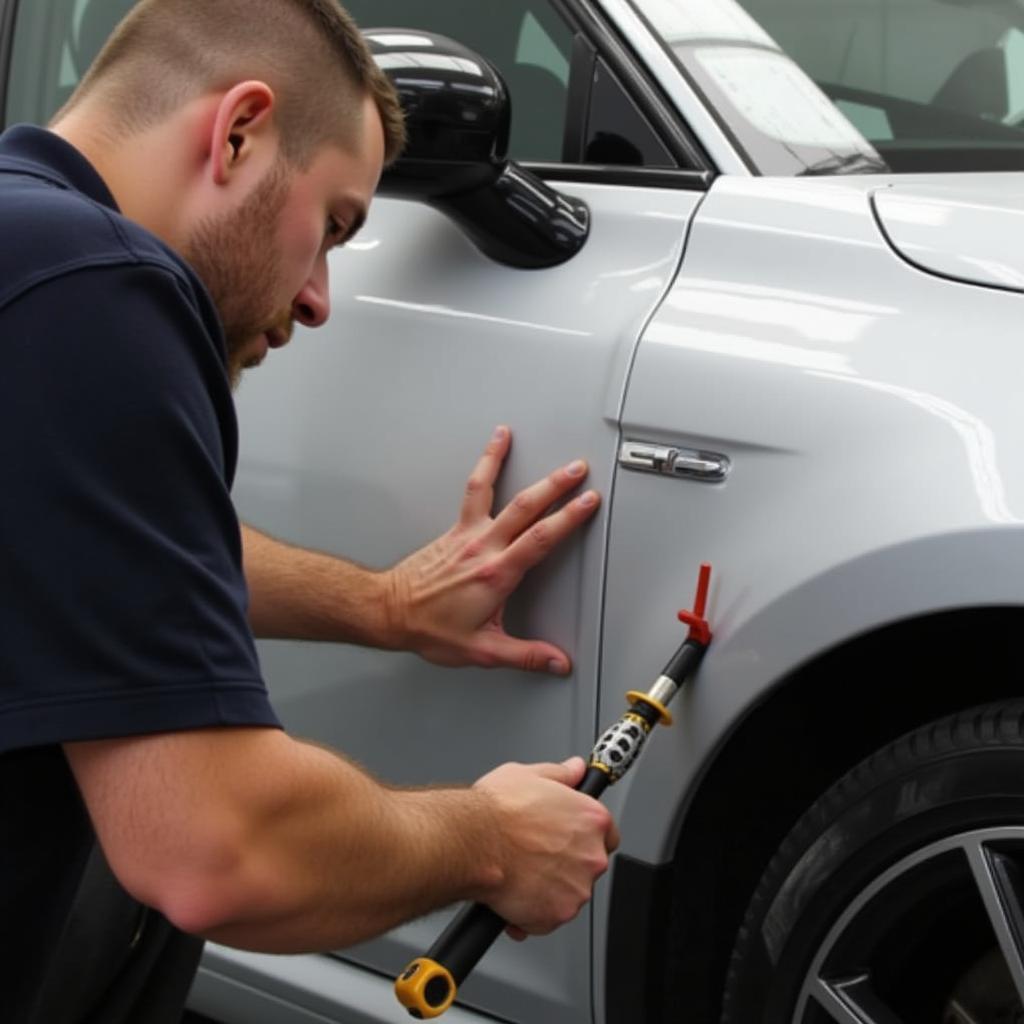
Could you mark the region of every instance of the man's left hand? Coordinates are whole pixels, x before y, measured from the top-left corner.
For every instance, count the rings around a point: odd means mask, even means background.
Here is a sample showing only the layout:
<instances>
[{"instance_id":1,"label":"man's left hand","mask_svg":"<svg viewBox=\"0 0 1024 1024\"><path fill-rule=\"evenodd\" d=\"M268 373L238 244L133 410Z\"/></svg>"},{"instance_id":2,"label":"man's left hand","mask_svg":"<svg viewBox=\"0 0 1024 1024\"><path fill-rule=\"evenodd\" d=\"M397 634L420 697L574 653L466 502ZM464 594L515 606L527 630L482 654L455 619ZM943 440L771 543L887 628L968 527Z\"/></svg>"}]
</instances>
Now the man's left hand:
<instances>
[{"instance_id":1,"label":"man's left hand","mask_svg":"<svg viewBox=\"0 0 1024 1024\"><path fill-rule=\"evenodd\" d=\"M566 675L571 665L567 654L549 642L512 637L503 626L505 602L526 573L595 513L601 499L591 489L545 515L546 511L581 484L588 468L581 460L556 471L517 494L499 514L493 516L494 486L512 443L509 429L499 426L469 478L458 521L443 536L401 561L388 574L388 615L397 647L413 651L436 665L508 667Z\"/></svg>"}]
</instances>

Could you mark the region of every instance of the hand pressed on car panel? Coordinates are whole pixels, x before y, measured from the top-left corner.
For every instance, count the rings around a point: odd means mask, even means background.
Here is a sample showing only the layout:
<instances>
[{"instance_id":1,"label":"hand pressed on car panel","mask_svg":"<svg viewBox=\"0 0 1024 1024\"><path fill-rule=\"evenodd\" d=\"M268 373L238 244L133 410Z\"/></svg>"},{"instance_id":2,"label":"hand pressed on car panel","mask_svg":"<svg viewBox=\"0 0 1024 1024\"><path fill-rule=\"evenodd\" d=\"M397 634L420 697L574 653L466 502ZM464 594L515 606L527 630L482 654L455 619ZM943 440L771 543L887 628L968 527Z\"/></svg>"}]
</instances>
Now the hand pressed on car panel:
<instances>
[{"instance_id":1,"label":"hand pressed on car panel","mask_svg":"<svg viewBox=\"0 0 1024 1024\"><path fill-rule=\"evenodd\" d=\"M495 484L512 442L509 429L499 426L469 478L458 522L444 535L399 563L389 572L389 615L400 646L438 664L450 666L477 665L492 667L504 666L566 674L571 666L567 655L552 643L511 637L503 627L504 603L526 573L595 513L600 501L596 491L587 491L546 516L542 513L581 484L588 470L584 462L571 463L520 492L497 516L492 516Z\"/></svg>"},{"instance_id":2,"label":"hand pressed on car panel","mask_svg":"<svg viewBox=\"0 0 1024 1024\"><path fill-rule=\"evenodd\" d=\"M575 757L559 764L504 764L476 781L475 788L489 795L496 809L504 860L502 880L497 890L481 898L509 924L509 935L522 939L528 934L544 935L572 919L591 896L593 885L608 867L608 855L617 848L620 835L609 811L596 800L571 788L581 781L586 767L583 759Z\"/></svg>"}]
</instances>

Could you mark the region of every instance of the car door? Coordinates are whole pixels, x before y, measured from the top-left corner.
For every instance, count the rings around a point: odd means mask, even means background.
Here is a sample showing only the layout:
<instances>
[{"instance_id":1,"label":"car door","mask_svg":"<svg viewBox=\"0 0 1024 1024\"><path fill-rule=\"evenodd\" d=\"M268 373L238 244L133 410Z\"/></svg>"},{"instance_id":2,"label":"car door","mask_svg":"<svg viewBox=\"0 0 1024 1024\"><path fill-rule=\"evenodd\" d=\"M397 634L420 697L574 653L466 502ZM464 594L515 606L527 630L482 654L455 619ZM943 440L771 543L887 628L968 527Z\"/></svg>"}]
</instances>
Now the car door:
<instances>
[{"instance_id":1,"label":"car door","mask_svg":"<svg viewBox=\"0 0 1024 1024\"><path fill-rule=\"evenodd\" d=\"M358 0L348 5L362 27L395 26L446 33L492 61L508 81L513 106L511 154L590 207L593 227L580 253L561 265L537 271L506 266L483 254L449 218L421 203L379 197L358 240L330 257L332 320L320 331L298 330L290 346L247 375L237 397L243 441L235 495L242 518L271 534L383 568L447 529L457 513L466 476L497 423L512 426L514 445L499 487L498 503L557 466L580 456L591 463L589 483L605 495L600 515L529 578L507 609L512 632L549 638L570 652L575 666L568 680L507 671L437 669L410 655L343 646L264 642L260 655L276 707L291 732L340 749L392 784L467 783L503 760L553 760L590 749L596 728L606 544L623 398L636 342L677 272L690 219L706 185L705 168L671 124L651 90L589 6L533 0L435 0L429 3ZM538 1022L590 1021L590 914L549 937L523 944L499 941L460 992L460 1001L508 1017ZM125 0L22 0L16 10L6 120L43 120L60 104L126 7ZM439 913L337 956L390 975L430 945L447 917ZM246 982L261 970L254 958ZM233 972L236 958L217 969Z\"/></svg>"}]
</instances>

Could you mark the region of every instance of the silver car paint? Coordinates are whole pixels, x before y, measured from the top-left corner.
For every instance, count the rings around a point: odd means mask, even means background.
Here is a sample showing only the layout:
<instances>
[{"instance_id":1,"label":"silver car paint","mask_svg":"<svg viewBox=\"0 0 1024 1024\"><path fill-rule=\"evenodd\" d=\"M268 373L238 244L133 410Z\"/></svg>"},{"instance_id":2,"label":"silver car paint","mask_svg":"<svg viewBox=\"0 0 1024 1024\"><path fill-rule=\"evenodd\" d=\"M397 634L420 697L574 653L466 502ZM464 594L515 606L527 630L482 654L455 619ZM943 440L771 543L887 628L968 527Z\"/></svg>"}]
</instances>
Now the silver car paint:
<instances>
[{"instance_id":1,"label":"silver car paint","mask_svg":"<svg viewBox=\"0 0 1024 1024\"><path fill-rule=\"evenodd\" d=\"M872 200L880 224L892 247L910 262L925 270L957 280L1024 291L1024 257L1020 244L1021 231L1024 226L1024 175L1017 172L987 175L982 185L976 177L936 176L929 182L901 182L875 192Z\"/></svg>"},{"instance_id":2,"label":"silver car paint","mask_svg":"<svg viewBox=\"0 0 1024 1024\"><path fill-rule=\"evenodd\" d=\"M453 523L466 476L496 423L514 427L514 452L502 481L501 500L572 457L583 456L591 463L590 483L610 499L625 384L638 338L676 274L688 224L701 193L589 185L566 188L591 203L595 229L583 252L563 268L528 273L500 267L477 252L448 220L421 205L379 199L359 240L336 258L331 268L334 311L330 333L300 332L289 351L271 356L272 366L246 380L238 397L244 447L235 495L241 514L255 525L305 543L356 555L374 565L389 564ZM513 630L560 642L574 654L572 680L468 669L458 672L427 666L410 656L334 646L265 644L261 655L276 706L291 731L336 746L394 783L470 781L503 760L553 760L591 749L595 726L607 518L604 510L589 529L536 574L510 609ZM499 943L460 991L467 1002L536 1022L589 1021L589 921L585 915L556 935L527 944ZM391 973L429 946L444 921L437 915L344 954L355 961Z\"/></svg>"},{"instance_id":3,"label":"silver car paint","mask_svg":"<svg viewBox=\"0 0 1024 1024\"><path fill-rule=\"evenodd\" d=\"M235 950L216 947L206 952L192 991L192 1001L217 1020L232 1024L371 1024L387 1021L397 1022L409 1019L395 1001L392 979L330 957L315 955L287 957L241 953ZM477 1014L454 1005L444 1016L445 1024L472 1024L483 1019Z\"/></svg>"},{"instance_id":4,"label":"silver car paint","mask_svg":"<svg viewBox=\"0 0 1024 1024\"><path fill-rule=\"evenodd\" d=\"M624 435L719 451L734 462L728 481L713 487L622 471L616 480L609 550L600 717L613 716L621 705L620 691L652 678L680 633L671 612L689 601L698 563L710 559L716 570L708 612L716 637L695 684L676 699L676 725L653 740L635 770L606 797L623 827L623 852L653 864L671 861L687 803L718 747L753 704L796 668L831 647L880 626L930 612L987 605L1020 605L1024 596L1024 481L1017 449L1024 434L1024 408L1005 376L1024 375L1020 299L1012 292L954 284L912 267L890 249L873 217L871 199L891 183L877 178L805 181L719 178L695 219L682 274L643 336L622 417ZM605 962L609 891L600 887L595 898L595 964ZM598 1023L604 1019L599 971L594 985Z\"/></svg>"},{"instance_id":5,"label":"silver car paint","mask_svg":"<svg viewBox=\"0 0 1024 1024\"><path fill-rule=\"evenodd\" d=\"M672 604L685 604L698 561L711 560L718 572L709 607L717 635L696 686L680 698L680 725L651 750L613 796L622 816L625 851L655 863L672 855L680 797L737 717L770 686L808 658L862 632L915 614L982 603L1020 603L1022 596L1024 485L1016 446L1024 427L1024 409L1005 375L1024 363L1020 342L1020 298L1012 292L954 284L910 266L890 249L873 218L870 197L888 185L883 178L805 181L718 179L696 218L682 275L643 336L622 420L625 434L713 449L728 454L734 466L727 481L711 488L622 472L617 480L610 543L606 637L637 637L636 642L605 644L602 714L618 706L611 680L633 672L648 677L673 639ZM667 614L635 618L642 602ZM629 801L632 789L643 790L644 800Z\"/></svg>"},{"instance_id":6,"label":"silver car paint","mask_svg":"<svg viewBox=\"0 0 1024 1024\"><path fill-rule=\"evenodd\" d=\"M481 260L449 224L422 208L379 201L362 242L334 266L336 322L345 326L345 341L304 335L240 396L246 451L238 492L241 508L260 526L385 565L449 524L461 481L491 424L507 419L518 439L502 497L560 460L583 454L609 503L585 539L538 575L512 611L522 631L543 633L573 649L577 670L571 682L465 672L459 679L400 655L269 644L263 653L278 705L297 730L336 743L392 779L468 779L503 758L546 758L586 748L599 725L619 715L623 691L652 680L682 634L673 612L690 601L698 562L710 559L717 569L710 610L717 638L697 681L678 701L675 727L658 735L634 772L608 798L623 827L623 852L654 864L671 859L688 799L717 749L749 708L796 667L842 641L903 617L978 604L1022 603L1024 480L1014 464L1024 422L1005 375L1017 364L1019 300L1013 293L951 282L910 265L886 240L875 217L873 198L909 179L748 179L734 155L733 177L718 178L696 215L681 274L660 306L698 196L565 185L595 203L597 230L580 263L524 278ZM610 894L602 883L593 904L593 958L588 954L587 917L545 941L498 945L463 990L467 1002L524 1022L565 1021L602 1020L601 976ZM263 986L300 1005L295 984L354 986L338 1005L359 1007L357 1020L400 1020L386 975L435 938L440 921L430 918L345 956L386 976L311 957L278 962L215 950L206 962L234 983L259 967ZM734 464L726 483L706 485L614 470L619 436L721 452ZM666 82L673 65L641 31L637 47ZM619 27L640 31L626 5L607 0ZM717 153L714 123L692 115L705 146ZM637 255L648 224L661 230L654 255ZM677 78L669 92L683 110L696 99ZM944 242L951 254L972 243L967 232ZM616 258L603 265L598 246L608 245ZM444 730L459 730L458 746L444 742ZM635 339L643 335L625 391Z\"/></svg>"},{"instance_id":7,"label":"silver car paint","mask_svg":"<svg viewBox=\"0 0 1024 1024\"><path fill-rule=\"evenodd\" d=\"M339 320L353 337L325 348L315 335L302 336L271 374L247 382L240 405L251 451L238 492L243 510L268 529L303 516L306 539L387 561L420 538L414 530L444 527L461 479L492 419L522 423L510 490L548 467L570 421L599 432L573 438L594 464L593 481L611 497L600 692L594 725L620 713L623 691L651 680L682 634L673 611L689 602L698 562L711 559L717 569L710 610L717 637L696 683L678 700L676 727L660 732L637 767L607 798L621 820L624 852L654 864L671 858L688 794L725 736L765 690L819 652L877 626L928 611L993 603L1020 604L1024 552L1020 541L1024 486L1010 439L1024 435L1015 390L996 386L1016 359L1019 299L1014 293L949 282L911 266L891 249L874 218L871 198L893 182L876 178L805 181L721 178L697 210L681 274L644 330L621 414L622 435L719 451L734 462L726 483L708 485L621 471L613 475L617 412L632 345L629 331L611 330L585 383L573 339L564 300L529 314L546 325L547 369L578 408L563 420L507 369L512 386L482 398L474 384L487 361L454 358L455 373L431 378L434 345L478 344L498 361L522 362L531 329L489 339L476 311L518 307L509 288L447 295L430 279L441 330L410 339L401 320L361 337L360 323L363 281L391 279L367 260L393 262L388 241L398 219L411 247L450 247L453 289L479 259L442 219L418 207L379 202L360 250L346 255L335 269ZM582 542L581 556L545 570L524 627L555 635L574 650L578 667L571 682L464 673L460 680L399 655L272 644L263 651L278 705L299 731L336 743L384 773L467 779L503 757L545 758L585 748L596 684L603 521ZM463 990L468 1003L530 1021L586 1019L588 1000L573 981L587 978L585 918L554 936L520 946L500 943ZM656 283L636 259L623 294L662 296L697 196L649 191L640 223L662 228ZM432 917L347 956L390 972L431 942L440 924ZM613 189L577 188L608 216L620 253L636 215ZM394 466L393 503L412 481L418 507L404 517L376 492L352 495L363 479L382 484L384 465ZM414 362L401 393L415 408L376 405L402 360ZM594 963L603 962L609 891L601 884L594 901ZM288 467L320 459L314 492ZM407 268L396 293L414 296L417 274ZM443 728L459 729L458 758L443 740ZM437 397L454 387L467 390L446 410ZM352 711L349 722L331 722L327 707ZM232 953L220 967L228 975L247 957ZM646 317L640 303L630 314L637 333ZM471 427L455 425L466 401ZM617 292L592 321L604 323ZM438 442L453 437L457 458Z\"/></svg>"},{"instance_id":8,"label":"silver car paint","mask_svg":"<svg viewBox=\"0 0 1024 1024\"><path fill-rule=\"evenodd\" d=\"M878 178L805 181L721 178L697 211L682 271L645 331L634 362L621 418L623 436L710 449L730 456L734 470L724 484L706 485L619 470L612 484L616 410L628 357L610 341L597 386L578 396L602 434L587 446L596 484L613 496L609 527L600 696L595 725L619 714L624 690L652 680L682 634L673 611L689 602L698 562L711 559L717 569L710 610L717 637L696 685L679 699L676 727L659 735L637 767L608 797L623 826L623 852L654 864L670 860L690 789L745 710L798 665L851 636L918 613L977 604L1020 603L1024 547L1018 544L1024 496L1013 450L994 441L1021 435L1021 414L1010 390L993 386L1015 357L1018 298L1011 293L950 283L911 266L891 249L874 218L871 197L892 183ZM315 732L388 774L387 736L398 736L402 766L440 764L437 777L466 779L502 757L543 758L586 747L592 737L575 734L596 689L595 634L586 626L599 615L600 592L586 566L603 558L596 528L583 543L582 562L547 569L528 627L553 630L574 647L578 668L573 682L481 677L466 685L400 656L313 648L295 668L297 650L267 650L268 673L285 663L302 688L274 679L278 705L302 727L305 704L317 685L330 689L323 703L312 701L314 721L328 704L352 709L354 735L330 723ZM308 401L313 380L363 382L346 412L354 432L374 418L373 389L384 386L401 348L418 361L414 379L427 380L430 360L413 353L399 326L365 343L358 364L331 369L355 343L341 343L326 356L314 336L300 338L277 371L307 365L281 410L288 432L264 416L245 424L262 459L278 445L281 459L241 485L242 509L262 507L261 525L295 507L318 521L323 541L358 528L356 543L383 544L396 530L378 496L343 494L353 455L335 456L326 438L344 436L331 409L331 428L316 424L322 402ZM582 920L555 936L520 947L500 943L464 989L467 1002L530 1021L585 1019L587 1001L571 981L587 975L574 953L586 948ZM402 432L417 422L421 443L437 428L414 411L385 408L354 459L368 480L392 451L396 494L418 472L420 513L436 514L439 528L464 467L439 446L419 445L411 462L400 457ZM379 252L395 214L407 232L421 221L449 245L449 227L426 211L380 203L362 253L350 254L338 272L358 292L363 254ZM542 438L561 435L512 406L533 396L496 391L497 419L526 420L519 447L535 449L512 468L517 487L552 461ZM430 918L348 956L379 969L393 970L434 938L440 922ZM445 743L423 745L416 732L437 720L507 723L521 713L532 723L458 739L467 763L456 763ZM285 467L321 451L324 494L309 497ZM600 885L594 903L595 963L602 963L608 910L608 886ZM662 222L676 232L670 267L696 197L685 196L686 207ZM337 521L337 509L353 505L377 510L361 527ZM253 380L242 400L242 411L271 408ZM446 424L469 463L477 440ZM363 700L359 692L387 685L396 701ZM549 309L549 325L566 331L565 302ZM421 691L411 716L383 717L415 694ZM285 435L310 438L310 450L281 448ZM580 188L579 193L608 202L612 191ZM444 486L430 487L430 473L451 475ZM479 299L492 312L500 300L490 292ZM342 323L358 316L347 306L336 313ZM479 409L476 430L487 430L486 410Z\"/></svg>"}]
</instances>

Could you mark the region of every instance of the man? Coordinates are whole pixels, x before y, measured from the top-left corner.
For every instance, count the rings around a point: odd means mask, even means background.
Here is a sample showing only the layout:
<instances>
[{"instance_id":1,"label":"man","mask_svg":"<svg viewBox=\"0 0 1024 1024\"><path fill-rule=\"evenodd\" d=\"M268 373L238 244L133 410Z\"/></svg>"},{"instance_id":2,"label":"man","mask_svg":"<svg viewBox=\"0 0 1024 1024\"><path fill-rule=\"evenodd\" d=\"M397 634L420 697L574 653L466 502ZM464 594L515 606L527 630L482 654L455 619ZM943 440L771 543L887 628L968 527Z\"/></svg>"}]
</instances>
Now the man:
<instances>
[{"instance_id":1,"label":"man","mask_svg":"<svg viewBox=\"0 0 1024 1024\"><path fill-rule=\"evenodd\" d=\"M397 100L347 16L330 0L142 0L120 27L49 132L23 126L0 136L0 410L5 499L0 505L0 791L4 1021L48 1024L176 1021L203 937L243 948L286 953L344 947L453 900L483 900L509 921L515 935L546 932L575 915L618 841L613 822L600 804L571 790L583 763L499 767L469 788L402 791L383 786L339 756L282 733L260 677L251 632L409 648L440 664L508 665L566 673L568 658L549 643L510 638L501 627L501 608L525 572L593 513L598 497L590 491L541 516L579 485L586 467L576 463L531 486L492 520L493 487L511 439L499 428L470 479L459 520L442 538L388 572L376 573L239 529L228 495L237 449L229 381L289 339L294 321L316 327L329 317L327 252L359 230L381 172L403 143Z\"/></svg>"}]
</instances>

